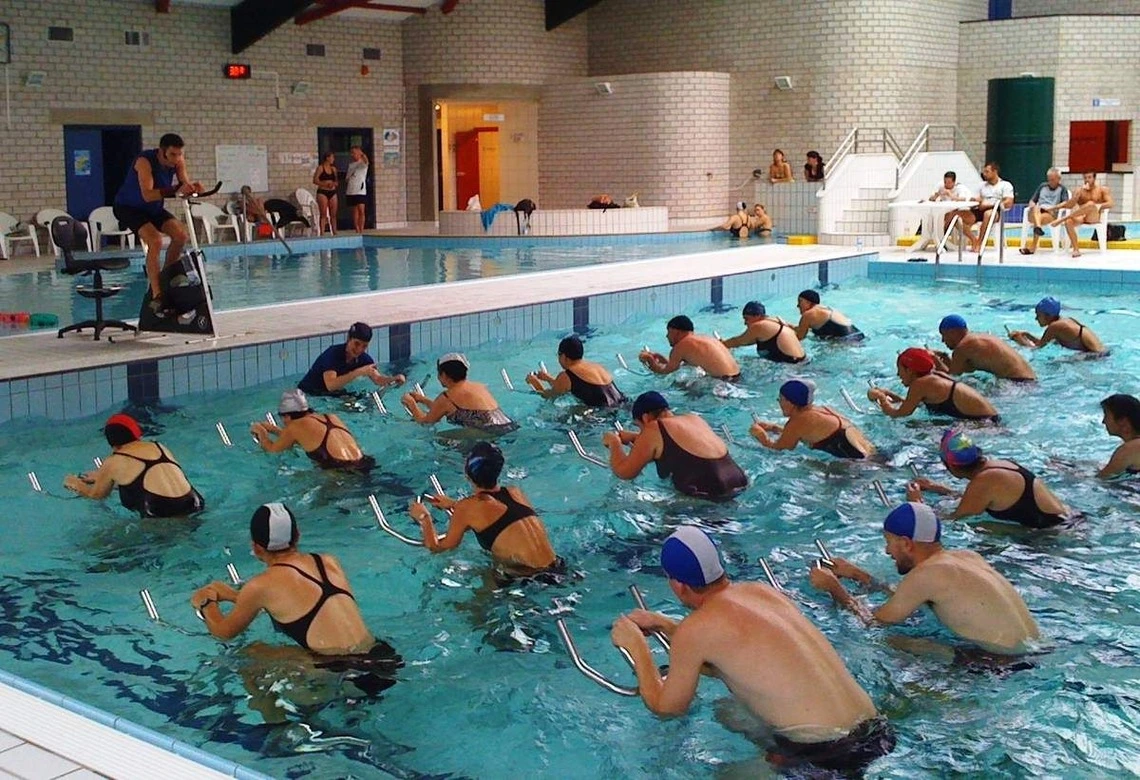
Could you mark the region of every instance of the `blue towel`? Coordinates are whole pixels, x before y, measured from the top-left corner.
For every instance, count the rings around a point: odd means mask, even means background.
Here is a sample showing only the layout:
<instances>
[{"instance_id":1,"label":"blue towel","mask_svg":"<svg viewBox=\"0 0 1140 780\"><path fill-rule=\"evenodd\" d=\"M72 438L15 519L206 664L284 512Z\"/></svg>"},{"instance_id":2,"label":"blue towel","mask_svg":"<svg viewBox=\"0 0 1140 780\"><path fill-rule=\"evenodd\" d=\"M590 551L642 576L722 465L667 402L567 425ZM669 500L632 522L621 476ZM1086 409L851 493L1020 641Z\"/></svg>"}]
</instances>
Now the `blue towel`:
<instances>
[{"instance_id":1,"label":"blue towel","mask_svg":"<svg viewBox=\"0 0 1140 780\"><path fill-rule=\"evenodd\" d=\"M481 215L482 224L485 232L489 231L495 218L498 213L513 211L514 207L510 204L502 203L497 203L489 209L482 212Z\"/></svg>"}]
</instances>

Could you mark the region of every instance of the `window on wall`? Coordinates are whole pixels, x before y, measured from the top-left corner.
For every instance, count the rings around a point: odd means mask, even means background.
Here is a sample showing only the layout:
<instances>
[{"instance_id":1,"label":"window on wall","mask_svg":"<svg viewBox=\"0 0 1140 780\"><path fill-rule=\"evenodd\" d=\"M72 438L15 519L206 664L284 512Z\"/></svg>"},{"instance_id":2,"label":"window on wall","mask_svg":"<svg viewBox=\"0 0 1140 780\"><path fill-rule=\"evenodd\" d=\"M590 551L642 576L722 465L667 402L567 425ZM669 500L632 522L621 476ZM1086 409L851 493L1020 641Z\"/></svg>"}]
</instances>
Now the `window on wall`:
<instances>
[{"instance_id":1,"label":"window on wall","mask_svg":"<svg viewBox=\"0 0 1140 780\"><path fill-rule=\"evenodd\" d=\"M1131 131L1131 121L1125 120L1116 121L1076 121L1070 123L1069 170L1076 172L1094 171L1099 172L1111 172L1115 164L1125 164L1129 162L1129 143Z\"/></svg>"}]
</instances>

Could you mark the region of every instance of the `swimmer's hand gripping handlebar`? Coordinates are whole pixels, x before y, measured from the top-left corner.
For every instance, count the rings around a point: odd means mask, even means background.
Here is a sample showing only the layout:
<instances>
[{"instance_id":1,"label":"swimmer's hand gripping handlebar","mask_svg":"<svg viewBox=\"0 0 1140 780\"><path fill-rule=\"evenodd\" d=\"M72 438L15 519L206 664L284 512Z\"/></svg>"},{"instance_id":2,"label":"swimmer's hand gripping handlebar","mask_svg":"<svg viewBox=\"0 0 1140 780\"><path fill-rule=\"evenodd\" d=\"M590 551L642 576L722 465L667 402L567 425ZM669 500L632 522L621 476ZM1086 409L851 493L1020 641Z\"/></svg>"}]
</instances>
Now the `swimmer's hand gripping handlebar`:
<instances>
[{"instance_id":1,"label":"swimmer's hand gripping handlebar","mask_svg":"<svg viewBox=\"0 0 1140 780\"><path fill-rule=\"evenodd\" d=\"M635 584L630 584L629 590L638 608L645 611L649 611L648 607L640 590ZM668 653L671 649L669 638L661 631L654 631L650 633Z\"/></svg>"},{"instance_id":2,"label":"swimmer's hand gripping handlebar","mask_svg":"<svg viewBox=\"0 0 1140 780\"><path fill-rule=\"evenodd\" d=\"M424 547L423 541L410 538L394 529L388 522L382 511L374 494L370 494L368 498L371 507L375 516L379 529L391 535L400 541L410 546Z\"/></svg>"},{"instance_id":3,"label":"swimmer's hand gripping handlebar","mask_svg":"<svg viewBox=\"0 0 1140 780\"><path fill-rule=\"evenodd\" d=\"M619 685L611 681L584 661L580 654L566 625L564 619L560 618L556 622L557 629L564 645L574 665L582 674L602 687L616 694L631 697L636 697L640 695L638 686L629 687ZM623 652L627 662L633 665L632 659L627 653Z\"/></svg>"}]
</instances>

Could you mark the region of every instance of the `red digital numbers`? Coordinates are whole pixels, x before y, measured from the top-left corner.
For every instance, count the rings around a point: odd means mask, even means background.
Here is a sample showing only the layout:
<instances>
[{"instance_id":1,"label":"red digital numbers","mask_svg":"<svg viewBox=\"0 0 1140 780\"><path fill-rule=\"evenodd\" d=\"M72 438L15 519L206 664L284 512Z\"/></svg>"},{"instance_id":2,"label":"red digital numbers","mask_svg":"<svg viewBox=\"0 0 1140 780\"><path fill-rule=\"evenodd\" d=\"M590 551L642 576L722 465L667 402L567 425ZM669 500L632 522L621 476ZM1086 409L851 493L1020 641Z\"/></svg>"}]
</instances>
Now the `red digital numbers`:
<instances>
[{"instance_id":1,"label":"red digital numbers","mask_svg":"<svg viewBox=\"0 0 1140 780\"><path fill-rule=\"evenodd\" d=\"M229 63L223 66L223 74L228 79L249 79L251 76L251 70L250 65L238 63Z\"/></svg>"}]
</instances>

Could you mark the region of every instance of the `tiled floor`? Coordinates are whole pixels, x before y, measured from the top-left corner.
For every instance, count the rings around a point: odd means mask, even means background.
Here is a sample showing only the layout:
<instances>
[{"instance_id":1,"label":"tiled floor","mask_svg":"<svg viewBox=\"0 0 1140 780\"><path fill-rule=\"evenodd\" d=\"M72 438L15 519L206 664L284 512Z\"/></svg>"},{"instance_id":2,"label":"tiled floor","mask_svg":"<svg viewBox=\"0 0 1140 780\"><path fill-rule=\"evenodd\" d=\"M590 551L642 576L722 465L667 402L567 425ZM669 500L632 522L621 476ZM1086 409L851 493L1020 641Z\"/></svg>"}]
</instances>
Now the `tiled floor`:
<instances>
[{"instance_id":1,"label":"tiled floor","mask_svg":"<svg viewBox=\"0 0 1140 780\"><path fill-rule=\"evenodd\" d=\"M25 741L5 731L0 730L0 780L19 777L23 780L53 780L57 778L67 778L71 780L88 780L105 777L56 754Z\"/></svg>"}]
</instances>

